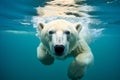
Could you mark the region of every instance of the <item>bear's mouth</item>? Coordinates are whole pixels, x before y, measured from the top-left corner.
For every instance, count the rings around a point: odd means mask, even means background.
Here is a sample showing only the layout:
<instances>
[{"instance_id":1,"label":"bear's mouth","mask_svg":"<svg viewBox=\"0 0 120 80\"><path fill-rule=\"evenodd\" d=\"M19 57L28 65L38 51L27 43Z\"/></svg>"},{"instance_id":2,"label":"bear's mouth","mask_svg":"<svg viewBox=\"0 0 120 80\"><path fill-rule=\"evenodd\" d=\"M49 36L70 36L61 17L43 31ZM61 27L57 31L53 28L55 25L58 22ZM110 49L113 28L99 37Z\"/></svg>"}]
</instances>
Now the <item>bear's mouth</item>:
<instances>
[{"instance_id":1,"label":"bear's mouth","mask_svg":"<svg viewBox=\"0 0 120 80\"><path fill-rule=\"evenodd\" d=\"M55 53L55 55L60 56L64 55L63 54L64 50L65 47L62 45L55 45L54 49Z\"/></svg>"}]
</instances>

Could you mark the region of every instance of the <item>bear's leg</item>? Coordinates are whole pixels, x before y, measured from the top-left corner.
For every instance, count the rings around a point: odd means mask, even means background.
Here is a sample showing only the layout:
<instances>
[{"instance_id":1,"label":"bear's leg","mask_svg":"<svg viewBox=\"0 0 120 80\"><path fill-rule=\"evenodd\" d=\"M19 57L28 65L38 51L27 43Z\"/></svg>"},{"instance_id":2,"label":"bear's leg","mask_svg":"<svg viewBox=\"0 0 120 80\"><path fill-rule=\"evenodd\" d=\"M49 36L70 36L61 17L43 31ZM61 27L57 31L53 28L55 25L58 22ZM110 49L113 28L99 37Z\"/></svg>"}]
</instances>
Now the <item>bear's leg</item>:
<instances>
[{"instance_id":1,"label":"bear's leg","mask_svg":"<svg viewBox=\"0 0 120 80\"><path fill-rule=\"evenodd\" d=\"M79 45L76 49L76 50L73 51L73 54L75 54L74 57L75 59L74 60L70 65L68 69L68 74L69 78L73 79L71 80L76 80L81 79L85 72L88 66L92 64L94 59L94 58L90 49L86 42L84 40L80 40Z\"/></svg>"},{"instance_id":2,"label":"bear's leg","mask_svg":"<svg viewBox=\"0 0 120 80\"><path fill-rule=\"evenodd\" d=\"M86 71L87 67L91 64L93 59L92 54L88 53L82 53L80 54L75 57L75 59L70 65L68 69L68 77L72 80L77 80L81 79Z\"/></svg>"},{"instance_id":3,"label":"bear's leg","mask_svg":"<svg viewBox=\"0 0 120 80\"><path fill-rule=\"evenodd\" d=\"M39 47L37 49L37 57L41 62L41 63L45 65L49 65L53 63L54 62L54 58L50 55L47 53L46 49L44 49L43 44L42 46L42 42Z\"/></svg>"},{"instance_id":4,"label":"bear's leg","mask_svg":"<svg viewBox=\"0 0 120 80\"><path fill-rule=\"evenodd\" d=\"M70 65L68 69L68 77L72 80L78 80L82 78L85 72L86 68L86 66L79 65L76 61L73 61Z\"/></svg>"}]
</instances>

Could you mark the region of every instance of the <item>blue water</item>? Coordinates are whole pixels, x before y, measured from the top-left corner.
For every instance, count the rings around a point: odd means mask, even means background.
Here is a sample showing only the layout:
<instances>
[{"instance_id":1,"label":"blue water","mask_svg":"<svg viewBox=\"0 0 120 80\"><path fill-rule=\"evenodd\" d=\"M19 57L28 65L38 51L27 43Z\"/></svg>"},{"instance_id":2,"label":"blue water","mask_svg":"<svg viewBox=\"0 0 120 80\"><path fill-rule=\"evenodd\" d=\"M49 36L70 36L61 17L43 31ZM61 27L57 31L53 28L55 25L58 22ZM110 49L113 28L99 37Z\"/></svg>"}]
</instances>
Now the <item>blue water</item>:
<instances>
[{"instance_id":1,"label":"blue water","mask_svg":"<svg viewBox=\"0 0 120 80\"><path fill-rule=\"evenodd\" d=\"M67 59L63 61L56 60L53 65L49 66L45 66L41 64L38 60L36 56L36 49L39 43L39 39L35 36L36 32L37 31L33 28L33 24L31 21L33 16L36 16L37 14L35 9L36 7L44 5L44 4L46 0L0 0L0 80L69 80L67 76L67 69L72 59ZM95 61L93 66L89 68L84 77L83 80L120 80L120 46L119 48L120 42L120 1L118 0L88 0L83 3L89 4L87 5L93 6L97 8L95 11L88 12L88 14L92 16L91 19L96 19L100 21L100 24L91 24L92 27L99 28L104 28L104 30L99 38L98 38L90 44L91 49L94 55Z\"/></svg>"}]
</instances>

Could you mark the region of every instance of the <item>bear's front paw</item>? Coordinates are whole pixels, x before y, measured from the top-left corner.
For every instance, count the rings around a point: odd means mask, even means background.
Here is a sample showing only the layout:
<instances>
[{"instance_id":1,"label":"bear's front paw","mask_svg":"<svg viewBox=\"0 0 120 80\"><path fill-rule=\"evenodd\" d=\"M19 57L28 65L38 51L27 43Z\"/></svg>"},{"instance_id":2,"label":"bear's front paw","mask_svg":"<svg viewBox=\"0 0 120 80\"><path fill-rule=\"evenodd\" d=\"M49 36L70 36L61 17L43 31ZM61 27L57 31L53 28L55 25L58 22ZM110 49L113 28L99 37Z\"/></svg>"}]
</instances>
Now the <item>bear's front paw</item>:
<instances>
[{"instance_id":1,"label":"bear's front paw","mask_svg":"<svg viewBox=\"0 0 120 80\"><path fill-rule=\"evenodd\" d=\"M72 80L78 80L82 78L84 74L85 70L85 67L81 66L74 62L70 65L70 66L68 70L68 77Z\"/></svg>"},{"instance_id":2,"label":"bear's front paw","mask_svg":"<svg viewBox=\"0 0 120 80\"><path fill-rule=\"evenodd\" d=\"M49 65L53 64L54 60L54 58L49 58L41 60L40 60L42 64L47 65Z\"/></svg>"},{"instance_id":3,"label":"bear's front paw","mask_svg":"<svg viewBox=\"0 0 120 80\"><path fill-rule=\"evenodd\" d=\"M42 64L47 65L49 65L53 64L54 60L55 59L51 56L47 54L47 55L43 57L45 58L38 58Z\"/></svg>"}]
</instances>

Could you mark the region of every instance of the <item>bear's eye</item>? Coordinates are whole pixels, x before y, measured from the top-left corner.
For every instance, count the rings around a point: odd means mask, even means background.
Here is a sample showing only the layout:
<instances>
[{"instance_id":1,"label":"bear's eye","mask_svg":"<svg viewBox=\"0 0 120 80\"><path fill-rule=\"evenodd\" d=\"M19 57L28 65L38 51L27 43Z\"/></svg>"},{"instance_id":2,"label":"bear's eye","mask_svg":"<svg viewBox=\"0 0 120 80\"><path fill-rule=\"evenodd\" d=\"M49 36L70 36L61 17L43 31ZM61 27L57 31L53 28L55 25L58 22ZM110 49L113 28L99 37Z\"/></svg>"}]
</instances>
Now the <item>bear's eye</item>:
<instances>
[{"instance_id":1,"label":"bear's eye","mask_svg":"<svg viewBox=\"0 0 120 80\"><path fill-rule=\"evenodd\" d=\"M51 36L51 34L55 33L55 32L51 30L48 32Z\"/></svg>"},{"instance_id":2,"label":"bear's eye","mask_svg":"<svg viewBox=\"0 0 120 80\"><path fill-rule=\"evenodd\" d=\"M70 35L70 30L69 32L68 30L64 32L65 34Z\"/></svg>"}]
</instances>

